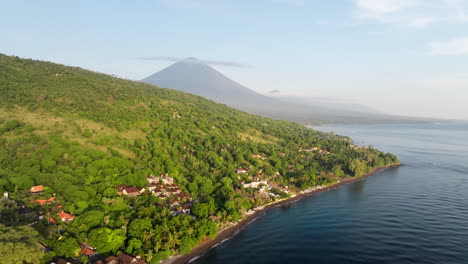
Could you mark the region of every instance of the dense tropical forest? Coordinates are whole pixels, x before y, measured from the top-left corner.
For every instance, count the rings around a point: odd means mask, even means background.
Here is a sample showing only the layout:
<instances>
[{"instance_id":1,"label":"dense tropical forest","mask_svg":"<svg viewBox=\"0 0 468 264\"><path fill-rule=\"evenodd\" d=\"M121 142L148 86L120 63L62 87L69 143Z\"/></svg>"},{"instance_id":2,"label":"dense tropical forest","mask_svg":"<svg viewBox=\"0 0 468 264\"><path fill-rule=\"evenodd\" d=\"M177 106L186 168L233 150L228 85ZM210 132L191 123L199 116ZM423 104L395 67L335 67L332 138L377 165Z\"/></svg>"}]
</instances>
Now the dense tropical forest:
<instances>
[{"instance_id":1,"label":"dense tropical forest","mask_svg":"<svg viewBox=\"0 0 468 264\"><path fill-rule=\"evenodd\" d=\"M78 259L82 264L122 252L134 256L139 255L149 263L155 263L172 255L187 253L201 241L216 236L218 230L227 224L243 218L249 210L308 188L334 183L344 178L360 176L379 166L399 163L395 156L383 153L371 147L355 147L349 138L315 131L299 124L254 116L193 95L71 67L0 54L0 191L5 194L0 201L0 240L2 255L10 263L46 263L56 256ZM92 251L88 254L83 245L92 245ZM154 175L155 183L150 183L148 175Z\"/></svg>"}]
</instances>

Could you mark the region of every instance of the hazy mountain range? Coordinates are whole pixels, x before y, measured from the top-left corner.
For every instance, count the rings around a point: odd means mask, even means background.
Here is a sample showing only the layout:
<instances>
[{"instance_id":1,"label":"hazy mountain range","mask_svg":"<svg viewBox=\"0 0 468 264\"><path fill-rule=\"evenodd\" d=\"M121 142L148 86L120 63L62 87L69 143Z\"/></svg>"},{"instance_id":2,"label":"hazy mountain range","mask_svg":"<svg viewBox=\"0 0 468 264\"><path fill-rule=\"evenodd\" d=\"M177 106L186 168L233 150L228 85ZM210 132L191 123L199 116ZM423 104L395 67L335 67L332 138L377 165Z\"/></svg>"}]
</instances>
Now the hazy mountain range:
<instances>
[{"instance_id":1,"label":"hazy mountain range","mask_svg":"<svg viewBox=\"0 0 468 264\"><path fill-rule=\"evenodd\" d=\"M406 117L389 115L359 104L345 103L330 99L326 100L306 97L290 96L277 91L273 91L267 95L260 94L230 79L208 65L194 58L186 58L142 80L144 82L167 88L174 89L198 95L243 111L277 119L294 121L306 124L339 123L400 123L429 121L427 119Z\"/></svg>"},{"instance_id":2,"label":"hazy mountain range","mask_svg":"<svg viewBox=\"0 0 468 264\"><path fill-rule=\"evenodd\" d=\"M296 104L299 104L307 106L314 106L336 112L336 111L341 112L345 111L348 112L354 112L366 114L385 114L384 112L366 105L355 103L346 99L337 97L315 97L302 94L295 94L285 93L281 91L277 90L273 90L266 94L265 95L276 99Z\"/></svg>"}]
</instances>

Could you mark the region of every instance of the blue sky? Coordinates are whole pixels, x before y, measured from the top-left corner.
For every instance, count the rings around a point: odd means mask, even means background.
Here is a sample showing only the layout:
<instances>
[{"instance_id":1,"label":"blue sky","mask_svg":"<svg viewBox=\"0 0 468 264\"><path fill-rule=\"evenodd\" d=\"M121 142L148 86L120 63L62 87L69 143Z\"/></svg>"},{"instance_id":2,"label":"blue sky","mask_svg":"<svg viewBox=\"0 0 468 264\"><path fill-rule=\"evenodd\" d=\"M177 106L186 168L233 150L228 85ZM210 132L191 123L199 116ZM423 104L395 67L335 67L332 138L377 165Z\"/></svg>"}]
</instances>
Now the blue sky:
<instances>
[{"instance_id":1,"label":"blue sky","mask_svg":"<svg viewBox=\"0 0 468 264\"><path fill-rule=\"evenodd\" d=\"M229 61L252 65L248 67L213 66L229 77L260 93L276 89L286 93L300 96L335 97L365 104L386 112L396 114L468 119L468 0L255 0L170 0L136 1L43 1L0 1L3 13L0 17L0 53L51 61L82 67L131 79L141 79L167 66L171 62L136 59L141 57L160 56L193 57L210 60Z\"/></svg>"}]
</instances>

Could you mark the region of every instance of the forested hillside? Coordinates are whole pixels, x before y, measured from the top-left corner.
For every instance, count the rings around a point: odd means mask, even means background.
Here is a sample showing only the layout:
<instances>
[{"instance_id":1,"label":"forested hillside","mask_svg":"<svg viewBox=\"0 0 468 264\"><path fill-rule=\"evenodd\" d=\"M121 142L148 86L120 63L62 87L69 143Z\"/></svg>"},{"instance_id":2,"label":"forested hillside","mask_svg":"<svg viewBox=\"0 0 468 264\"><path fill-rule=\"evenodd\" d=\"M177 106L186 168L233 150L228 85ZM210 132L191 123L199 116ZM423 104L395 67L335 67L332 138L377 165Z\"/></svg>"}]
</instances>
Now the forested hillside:
<instances>
[{"instance_id":1,"label":"forested hillside","mask_svg":"<svg viewBox=\"0 0 468 264\"><path fill-rule=\"evenodd\" d=\"M93 260L122 252L132 255L140 254L148 263L154 263L173 254L187 252L205 238L215 236L218 229L227 223L241 219L249 209L314 186L333 183L344 177L360 176L373 168L398 162L396 157L374 149L354 146L348 138L316 131L297 124L254 116L196 96L139 82L124 80L78 68L10 56L0 55L0 191L9 193L0 202L0 241L4 241L8 228L23 233L29 223L36 231L28 233L31 241L39 240L50 248L45 252L33 250L10 257L14 263L42 263L56 256L76 258L85 263ZM180 193L178 200L155 194L146 177L151 174L173 178L172 189ZM124 187L136 187L141 193L134 197L121 192ZM92 245L98 254L85 256L82 243ZM269 189L262 192L257 186L245 187L254 182L265 182ZM43 191L32 191L30 187L44 185ZM160 188L163 183L157 183L152 187ZM8 245L15 248L15 241ZM192 211L183 211L188 206Z\"/></svg>"}]
</instances>

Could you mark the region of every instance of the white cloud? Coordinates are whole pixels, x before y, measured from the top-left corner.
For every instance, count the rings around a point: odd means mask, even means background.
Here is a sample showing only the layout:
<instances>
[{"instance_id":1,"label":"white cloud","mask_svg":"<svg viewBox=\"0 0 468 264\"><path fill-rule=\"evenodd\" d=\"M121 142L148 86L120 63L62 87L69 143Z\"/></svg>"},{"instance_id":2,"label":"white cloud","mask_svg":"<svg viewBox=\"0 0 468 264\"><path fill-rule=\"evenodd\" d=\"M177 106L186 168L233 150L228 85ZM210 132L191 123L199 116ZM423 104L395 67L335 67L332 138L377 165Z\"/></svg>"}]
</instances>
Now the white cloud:
<instances>
[{"instance_id":1,"label":"white cloud","mask_svg":"<svg viewBox=\"0 0 468 264\"><path fill-rule=\"evenodd\" d=\"M429 43L429 50L428 54L431 55L468 55L468 37L461 37L446 41L441 41L433 42Z\"/></svg>"},{"instance_id":2,"label":"white cloud","mask_svg":"<svg viewBox=\"0 0 468 264\"><path fill-rule=\"evenodd\" d=\"M426 26L430 24L443 22L448 23L464 23L468 22L468 4L466 0L354 0L355 4L356 14L359 19L366 20L375 20L383 23L396 24L401 26L418 27Z\"/></svg>"}]
</instances>

